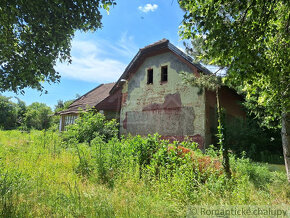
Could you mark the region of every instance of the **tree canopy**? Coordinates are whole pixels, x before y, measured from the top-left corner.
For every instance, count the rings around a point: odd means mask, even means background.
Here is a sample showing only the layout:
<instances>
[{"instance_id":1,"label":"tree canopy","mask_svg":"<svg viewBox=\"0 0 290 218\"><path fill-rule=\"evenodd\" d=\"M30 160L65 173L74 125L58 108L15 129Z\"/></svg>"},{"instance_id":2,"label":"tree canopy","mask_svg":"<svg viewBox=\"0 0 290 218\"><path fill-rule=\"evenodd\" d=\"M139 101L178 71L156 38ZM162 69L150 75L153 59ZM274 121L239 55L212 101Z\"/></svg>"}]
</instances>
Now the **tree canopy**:
<instances>
[{"instance_id":1,"label":"tree canopy","mask_svg":"<svg viewBox=\"0 0 290 218\"><path fill-rule=\"evenodd\" d=\"M271 1L259 0L247 0L243 1L235 0L180 0L179 4L185 11L183 23L181 29L181 36L185 39L189 39L193 41L193 45L198 45L193 50L200 60L208 63L226 67L228 72L227 77L228 84L239 85L246 92L247 106L258 118L262 118L263 124L270 127L271 121L278 119L282 120L282 134L284 153L286 164L289 167L288 178L290 182L290 143L289 134L286 127L289 126L290 112L290 69L289 64L290 48L289 44L290 34L289 26L290 22L290 15L289 10L290 2L285 0L275 0Z\"/></svg>"},{"instance_id":2,"label":"tree canopy","mask_svg":"<svg viewBox=\"0 0 290 218\"><path fill-rule=\"evenodd\" d=\"M54 112L59 112L61 111L69 108L70 104L73 104L71 103L75 100L69 100L65 101L61 100L58 100L56 106L55 104Z\"/></svg>"},{"instance_id":3,"label":"tree canopy","mask_svg":"<svg viewBox=\"0 0 290 218\"><path fill-rule=\"evenodd\" d=\"M184 19L180 35L184 38L193 40L195 47L195 54L204 62L226 67L228 71L228 81L232 84L242 84L244 89L248 93L247 98L257 105L264 108L264 113L259 113L259 110L255 111L257 107L253 107L252 110L258 116L263 114L264 124L268 125L276 118L280 118L282 111L289 110L289 91L290 77L289 58L290 54L289 39L289 24L290 20L289 15L289 1L279 0L271 1L257 0L237 1L227 0L211 1L186 0L178 2L185 11Z\"/></svg>"},{"instance_id":4,"label":"tree canopy","mask_svg":"<svg viewBox=\"0 0 290 218\"><path fill-rule=\"evenodd\" d=\"M74 0L70 1L64 0L56 0L48 1L44 0L32 1L22 1L0 0L0 92L6 91L23 92L24 88L29 87L43 91L42 82L58 82L60 78L59 74L54 68L57 61L66 61L71 62L70 55L71 41L76 30L88 31L90 30L94 31L102 27L101 19L102 19L100 8L108 10L110 6L115 5L115 0L92 0L88 1L80 0Z\"/></svg>"},{"instance_id":5,"label":"tree canopy","mask_svg":"<svg viewBox=\"0 0 290 218\"><path fill-rule=\"evenodd\" d=\"M36 102L33 103L27 107L27 110L25 114L24 121L25 126L29 129L39 129L37 130L47 129L50 127L51 121L52 112L51 108L46 105L47 104Z\"/></svg>"},{"instance_id":6,"label":"tree canopy","mask_svg":"<svg viewBox=\"0 0 290 218\"><path fill-rule=\"evenodd\" d=\"M0 95L0 129L11 129L16 127L17 125L17 115L18 109L17 104L12 102L9 97L7 97Z\"/></svg>"},{"instance_id":7,"label":"tree canopy","mask_svg":"<svg viewBox=\"0 0 290 218\"><path fill-rule=\"evenodd\" d=\"M53 113L50 107L43 103L35 102L28 106L22 101L16 97L18 102L14 103L11 99L13 97L7 97L0 95L0 129L6 129L4 130L15 129L19 128L24 130L35 129L41 130L43 129L47 129L52 126L53 116L52 118Z\"/></svg>"}]
</instances>

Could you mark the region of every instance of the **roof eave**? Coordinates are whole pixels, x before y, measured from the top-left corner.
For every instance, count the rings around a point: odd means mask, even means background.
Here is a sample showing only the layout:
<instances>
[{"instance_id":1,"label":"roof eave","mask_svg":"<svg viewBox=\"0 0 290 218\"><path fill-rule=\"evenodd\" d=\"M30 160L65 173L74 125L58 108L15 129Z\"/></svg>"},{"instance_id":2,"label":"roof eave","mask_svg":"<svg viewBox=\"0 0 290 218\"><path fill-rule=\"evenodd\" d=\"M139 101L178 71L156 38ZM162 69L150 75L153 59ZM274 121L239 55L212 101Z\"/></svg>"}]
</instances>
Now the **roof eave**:
<instances>
[{"instance_id":1,"label":"roof eave","mask_svg":"<svg viewBox=\"0 0 290 218\"><path fill-rule=\"evenodd\" d=\"M198 63L194 63L192 58L179 49L175 46L168 41L170 40L163 40L157 44L153 44L145 47L146 48L139 49L138 53L135 56L126 68L124 72L110 91L111 95L116 89L120 87L121 80L123 79L127 79L129 71L140 57L149 53L153 51L156 51L164 49L168 49L172 52L181 57L190 64L206 74L211 74L211 71L210 71L205 67Z\"/></svg>"}]
</instances>

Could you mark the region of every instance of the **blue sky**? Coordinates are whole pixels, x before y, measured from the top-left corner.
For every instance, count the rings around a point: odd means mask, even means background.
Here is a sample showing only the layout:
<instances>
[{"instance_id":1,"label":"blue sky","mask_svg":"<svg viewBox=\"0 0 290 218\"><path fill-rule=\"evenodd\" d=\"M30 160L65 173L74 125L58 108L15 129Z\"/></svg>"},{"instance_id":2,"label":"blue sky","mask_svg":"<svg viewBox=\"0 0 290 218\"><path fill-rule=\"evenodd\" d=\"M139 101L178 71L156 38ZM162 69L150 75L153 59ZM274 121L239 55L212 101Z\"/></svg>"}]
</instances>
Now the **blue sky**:
<instances>
[{"instance_id":1,"label":"blue sky","mask_svg":"<svg viewBox=\"0 0 290 218\"><path fill-rule=\"evenodd\" d=\"M59 99L64 100L74 99L77 94L82 95L98 85L103 83L116 81L139 49L147 45L155 42L163 38L167 38L172 43L178 47L183 48L182 42L179 37L178 32L183 16L183 12L179 7L176 0L154 0L150 1L140 0L132 0L128 1L117 0L117 5L111 9L109 15L103 10L103 28L93 33L76 32L75 36L72 42L72 64L60 63L56 64L56 69L61 75L61 82L57 84L44 84L48 94L41 93L30 89L25 89L25 95L17 95L22 100L28 105L34 102L43 102L53 108ZM3 93L4 96L16 96L14 93L8 92Z\"/></svg>"}]
</instances>

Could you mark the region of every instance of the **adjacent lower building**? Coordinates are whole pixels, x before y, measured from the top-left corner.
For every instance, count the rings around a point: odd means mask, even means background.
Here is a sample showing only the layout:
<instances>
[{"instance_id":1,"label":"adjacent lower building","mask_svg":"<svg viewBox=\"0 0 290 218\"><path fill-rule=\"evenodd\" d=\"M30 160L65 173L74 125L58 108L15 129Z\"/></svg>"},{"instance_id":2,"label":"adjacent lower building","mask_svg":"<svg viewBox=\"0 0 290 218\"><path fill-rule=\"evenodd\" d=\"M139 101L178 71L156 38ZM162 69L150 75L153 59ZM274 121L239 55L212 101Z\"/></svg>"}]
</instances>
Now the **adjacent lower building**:
<instances>
[{"instance_id":1,"label":"adjacent lower building","mask_svg":"<svg viewBox=\"0 0 290 218\"><path fill-rule=\"evenodd\" d=\"M116 91L114 94L110 94L110 91L116 83L110 83L106 84L102 84L75 100L69 107L68 109L58 112L60 119L59 130L63 132L66 128L66 126L74 123L76 119L82 111L92 110L92 109L104 114L108 119L115 119L119 120L120 105L121 98L120 91Z\"/></svg>"}]
</instances>

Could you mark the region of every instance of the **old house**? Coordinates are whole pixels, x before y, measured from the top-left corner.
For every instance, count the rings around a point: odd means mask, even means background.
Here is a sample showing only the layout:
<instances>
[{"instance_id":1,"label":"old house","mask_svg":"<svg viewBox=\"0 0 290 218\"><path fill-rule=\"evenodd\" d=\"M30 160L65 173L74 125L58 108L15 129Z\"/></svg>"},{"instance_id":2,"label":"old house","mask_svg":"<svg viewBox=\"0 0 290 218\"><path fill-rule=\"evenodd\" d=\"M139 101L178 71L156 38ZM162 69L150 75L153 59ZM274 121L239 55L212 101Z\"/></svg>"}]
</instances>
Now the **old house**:
<instances>
[{"instance_id":1,"label":"old house","mask_svg":"<svg viewBox=\"0 0 290 218\"><path fill-rule=\"evenodd\" d=\"M215 114L215 106L216 104L215 93L195 87L183 84L180 74L182 72L193 73L196 77L201 73L209 74L211 72L200 64L193 63L191 58L169 42L168 40L164 39L141 49L129 64L117 82L108 84L101 85L73 102L69 109L61 112L62 117L61 122L61 128L71 122L67 117L76 116L78 111L78 107L84 108L88 105L102 112L110 118L117 118L120 123L120 133L125 135L130 134L134 135L138 134L143 135L158 133L165 139L170 139L183 140L186 136L197 142L202 146L212 143L214 135L214 126L216 125ZM220 94L221 104L229 118L240 117L245 116L239 104L242 99L235 91L227 87L222 87Z\"/></svg>"},{"instance_id":2,"label":"old house","mask_svg":"<svg viewBox=\"0 0 290 218\"><path fill-rule=\"evenodd\" d=\"M102 113L109 119L113 118L118 119L120 110L120 102L121 98L120 91L116 91L115 94L110 95L110 91L116 83L109 83L107 84L102 84L75 100L69 107L68 109L58 112L60 116L60 121L59 130L61 131L65 130L65 126L69 125L74 123L75 119L78 117L81 110L85 111L85 110L93 108L93 109L97 110Z\"/></svg>"}]
</instances>

